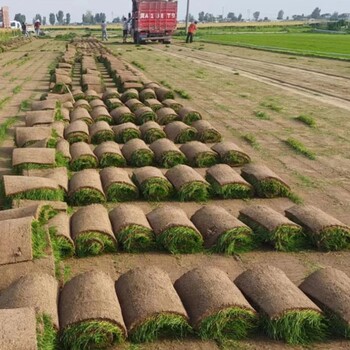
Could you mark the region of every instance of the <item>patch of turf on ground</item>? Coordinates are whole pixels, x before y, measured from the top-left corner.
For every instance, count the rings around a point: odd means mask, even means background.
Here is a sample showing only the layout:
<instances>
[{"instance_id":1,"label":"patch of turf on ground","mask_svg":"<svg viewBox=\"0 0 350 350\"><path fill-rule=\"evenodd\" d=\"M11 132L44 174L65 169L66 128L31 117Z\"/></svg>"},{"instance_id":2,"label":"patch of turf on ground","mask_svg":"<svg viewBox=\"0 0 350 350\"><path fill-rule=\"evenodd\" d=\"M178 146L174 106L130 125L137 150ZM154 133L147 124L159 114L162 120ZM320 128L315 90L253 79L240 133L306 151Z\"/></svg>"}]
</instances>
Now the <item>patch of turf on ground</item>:
<instances>
[{"instance_id":1,"label":"patch of turf on ground","mask_svg":"<svg viewBox=\"0 0 350 350\"><path fill-rule=\"evenodd\" d=\"M316 127L317 124L315 119L312 117L308 115L299 115L299 116L295 118L298 122L299 121L312 128Z\"/></svg>"},{"instance_id":2,"label":"patch of turf on ground","mask_svg":"<svg viewBox=\"0 0 350 350\"><path fill-rule=\"evenodd\" d=\"M292 138L288 138L286 141L287 145L289 145L293 150L302 155L312 160L315 160L316 158L316 157L315 153L306 148L306 147L304 144L297 140Z\"/></svg>"},{"instance_id":3,"label":"patch of turf on ground","mask_svg":"<svg viewBox=\"0 0 350 350\"><path fill-rule=\"evenodd\" d=\"M38 350L58 350L58 344L57 331L54 326L51 317L45 314L35 316L36 320L37 344Z\"/></svg>"},{"instance_id":4,"label":"patch of turf on ground","mask_svg":"<svg viewBox=\"0 0 350 350\"><path fill-rule=\"evenodd\" d=\"M31 226L32 234L32 245L33 257L34 259L38 259L46 256L46 250L48 246L47 233L45 227L41 225L42 224L38 221L34 220L32 223L32 228Z\"/></svg>"}]
</instances>

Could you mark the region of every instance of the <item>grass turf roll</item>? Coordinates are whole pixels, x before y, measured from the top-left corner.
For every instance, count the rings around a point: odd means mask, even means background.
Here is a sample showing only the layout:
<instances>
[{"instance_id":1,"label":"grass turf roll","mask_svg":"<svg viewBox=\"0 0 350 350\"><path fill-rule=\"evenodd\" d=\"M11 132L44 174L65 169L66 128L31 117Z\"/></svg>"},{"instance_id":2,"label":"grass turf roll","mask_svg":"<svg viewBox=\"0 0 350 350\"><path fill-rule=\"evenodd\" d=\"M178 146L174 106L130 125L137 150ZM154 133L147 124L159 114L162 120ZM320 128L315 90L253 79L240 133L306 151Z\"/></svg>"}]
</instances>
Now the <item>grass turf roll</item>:
<instances>
[{"instance_id":1,"label":"grass turf roll","mask_svg":"<svg viewBox=\"0 0 350 350\"><path fill-rule=\"evenodd\" d=\"M136 113L137 110L143 107L145 107L143 103L137 99L130 99L124 104L134 113Z\"/></svg>"},{"instance_id":2,"label":"grass turf roll","mask_svg":"<svg viewBox=\"0 0 350 350\"><path fill-rule=\"evenodd\" d=\"M139 99L139 92L135 89L129 89L125 91L124 92L121 96L121 98L120 98L123 103L126 103L128 100L133 99Z\"/></svg>"},{"instance_id":3,"label":"grass turf roll","mask_svg":"<svg viewBox=\"0 0 350 350\"><path fill-rule=\"evenodd\" d=\"M118 125L129 122L134 123L136 118L135 116L128 107L124 106L122 106L112 110L110 113L113 119L114 123Z\"/></svg>"},{"instance_id":4,"label":"grass turf roll","mask_svg":"<svg viewBox=\"0 0 350 350\"><path fill-rule=\"evenodd\" d=\"M225 209L218 206L208 205L198 210L191 218L191 220L204 238L204 246L205 248L217 253L224 253L230 255L238 254L249 251L255 248L256 244L252 230L246 225L227 212Z\"/></svg>"},{"instance_id":5,"label":"grass turf roll","mask_svg":"<svg viewBox=\"0 0 350 350\"><path fill-rule=\"evenodd\" d=\"M120 95L117 89L115 88L107 88L103 94L102 98L105 102L106 101L109 99L117 98L118 100L120 97Z\"/></svg>"},{"instance_id":6,"label":"grass turf roll","mask_svg":"<svg viewBox=\"0 0 350 350\"><path fill-rule=\"evenodd\" d=\"M78 120L78 121L73 122L66 127L65 132L65 139L71 144L75 143L76 142L88 142L89 140L89 130L87 124L82 121Z\"/></svg>"},{"instance_id":7,"label":"grass turf roll","mask_svg":"<svg viewBox=\"0 0 350 350\"><path fill-rule=\"evenodd\" d=\"M166 135L161 126L157 123L153 121L147 121L142 125L140 126L140 130L143 140L148 144L150 144L159 139L166 138Z\"/></svg>"},{"instance_id":8,"label":"grass turf roll","mask_svg":"<svg viewBox=\"0 0 350 350\"><path fill-rule=\"evenodd\" d=\"M177 101L173 99L165 99L167 100L163 100L162 103L165 107L172 108L178 114L182 107L183 109L183 105Z\"/></svg>"},{"instance_id":9,"label":"grass turf roll","mask_svg":"<svg viewBox=\"0 0 350 350\"><path fill-rule=\"evenodd\" d=\"M114 139L114 132L107 122L105 121L98 121L91 125L89 129L92 144L100 144L107 141L113 141Z\"/></svg>"},{"instance_id":10,"label":"grass turf roll","mask_svg":"<svg viewBox=\"0 0 350 350\"><path fill-rule=\"evenodd\" d=\"M160 109L164 107L162 103L156 99L146 99L148 100L144 101L144 104L149 107L152 108L153 111L156 112Z\"/></svg>"},{"instance_id":11,"label":"grass turf roll","mask_svg":"<svg viewBox=\"0 0 350 350\"><path fill-rule=\"evenodd\" d=\"M159 87L161 88L155 88L155 92L157 96L157 99L162 102L163 101L167 99L174 99L175 97L173 92L169 89L164 87Z\"/></svg>"},{"instance_id":12,"label":"grass turf roll","mask_svg":"<svg viewBox=\"0 0 350 350\"><path fill-rule=\"evenodd\" d=\"M92 111L96 108L102 107L106 108L106 107L105 103L101 100L97 99L95 99L89 102L89 103L92 109Z\"/></svg>"},{"instance_id":13,"label":"grass turf roll","mask_svg":"<svg viewBox=\"0 0 350 350\"><path fill-rule=\"evenodd\" d=\"M78 142L73 144L72 144L70 148L70 153L72 158L70 164L70 168L74 171L78 171L91 168L95 168L98 166L98 162L97 158L93 152L88 144L84 142Z\"/></svg>"},{"instance_id":14,"label":"grass turf roll","mask_svg":"<svg viewBox=\"0 0 350 350\"><path fill-rule=\"evenodd\" d=\"M154 152L156 161L159 165L165 168L171 168L177 165L184 164L186 163L186 157L176 146L173 142L168 139L164 138L165 139L156 140L150 145L150 149Z\"/></svg>"},{"instance_id":15,"label":"grass turf roll","mask_svg":"<svg viewBox=\"0 0 350 350\"><path fill-rule=\"evenodd\" d=\"M134 170L132 178L139 188L143 196L146 200L153 201L159 201L168 199L172 195L173 191L173 187L169 181L158 168L152 167L144 167L139 169Z\"/></svg>"},{"instance_id":16,"label":"grass turf roll","mask_svg":"<svg viewBox=\"0 0 350 350\"><path fill-rule=\"evenodd\" d=\"M52 134L52 127L48 127L44 126L46 127L16 127L15 132L15 139L17 147L27 147L32 144L50 138Z\"/></svg>"},{"instance_id":17,"label":"grass turf roll","mask_svg":"<svg viewBox=\"0 0 350 350\"><path fill-rule=\"evenodd\" d=\"M107 109L105 106L99 106L92 109L91 116L93 119L95 123L103 121L109 124L112 124L112 118Z\"/></svg>"},{"instance_id":18,"label":"grass turf roll","mask_svg":"<svg viewBox=\"0 0 350 350\"><path fill-rule=\"evenodd\" d=\"M95 204L80 209L76 212L75 212L71 218L71 235L76 247L76 252L79 257L99 255L103 253L108 253L115 252L117 248L117 243L113 233L107 210L100 204Z\"/></svg>"},{"instance_id":19,"label":"grass turf roll","mask_svg":"<svg viewBox=\"0 0 350 350\"><path fill-rule=\"evenodd\" d=\"M142 209L134 205L122 204L112 210L109 214L115 236L125 252L133 253L149 251L155 248L155 237L152 229Z\"/></svg>"},{"instance_id":20,"label":"grass turf roll","mask_svg":"<svg viewBox=\"0 0 350 350\"><path fill-rule=\"evenodd\" d=\"M92 109L88 101L84 99L81 99L77 100L74 104L74 110L75 110L80 108L85 109L89 112L93 110Z\"/></svg>"},{"instance_id":21,"label":"grass turf roll","mask_svg":"<svg viewBox=\"0 0 350 350\"><path fill-rule=\"evenodd\" d=\"M203 120L199 120L192 123L192 127L196 129L197 131L197 139L202 142L207 143L216 143L221 141L222 137L221 133L208 122L209 121Z\"/></svg>"},{"instance_id":22,"label":"grass turf roll","mask_svg":"<svg viewBox=\"0 0 350 350\"><path fill-rule=\"evenodd\" d=\"M138 190L135 184L131 180L128 174L125 170L112 167L104 168L100 173L102 184L107 197L107 200L113 202L122 202L134 200L138 198L139 194Z\"/></svg>"},{"instance_id":23,"label":"grass turf roll","mask_svg":"<svg viewBox=\"0 0 350 350\"><path fill-rule=\"evenodd\" d=\"M122 149L122 153L129 164L136 167L140 167L152 165L154 161L154 155L153 151L149 148L143 140L137 139L133 139L124 144Z\"/></svg>"},{"instance_id":24,"label":"grass turf roll","mask_svg":"<svg viewBox=\"0 0 350 350\"><path fill-rule=\"evenodd\" d=\"M55 149L56 147L56 163L62 162L63 161L67 163L67 164L70 162L71 158L70 149L70 145L68 141L62 138L63 139L58 140ZM59 159L57 158L61 158L61 160Z\"/></svg>"},{"instance_id":25,"label":"grass turf roll","mask_svg":"<svg viewBox=\"0 0 350 350\"><path fill-rule=\"evenodd\" d=\"M91 116L89 111L84 108L75 108L70 114L70 119L71 123L78 121L81 121L87 124L87 125L91 125L93 123L93 119Z\"/></svg>"},{"instance_id":26,"label":"grass turf roll","mask_svg":"<svg viewBox=\"0 0 350 350\"><path fill-rule=\"evenodd\" d=\"M102 272L95 271L91 271L79 275L75 277L65 285L61 293L59 309L61 325L61 344L65 350L73 350L107 348L119 343L123 342L126 336L126 331L118 299L115 292L114 281L107 275Z\"/></svg>"},{"instance_id":27,"label":"grass turf roll","mask_svg":"<svg viewBox=\"0 0 350 350\"><path fill-rule=\"evenodd\" d=\"M99 164L101 168L112 167L112 166L117 167L123 167L126 165L126 161L120 149L119 145L112 141L109 141L102 143L99 145L94 149L94 153L97 157L99 161Z\"/></svg>"},{"instance_id":28,"label":"grass turf roll","mask_svg":"<svg viewBox=\"0 0 350 350\"><path fill-rule=\"evenodd\" d=\"M179 110L179 116L181 121L188 125L190 125L194 122L202 119L201 113L190 107L184 107Z\"/></svg>"},{"instance_id":29,"label":"grass turf roll","mask_svg":"<svg viewBox=\"0 0 350 350\"><path fill-rule=\"evenodd\" d=\"M170 123L179 119L178 115L177 114L173 109L165 107L163 107L156 111L157 117L156 121L161 125L166 125Z\"/></svg>"},{"instance_id":30,"label":"grass turf roll","mask_svg":"<svg viewBox=\"0 0 350 350\"><path fill-rule=\"evenodd\" d=\"M137 125L141 125L147 122L156 120L156 115L154 111L149 107L145 106L143 106L139 108L134 112L136 117L136 123Z\"/></svg>"},{"instance_id":31,"label":"grass turf roll","mask_svg":"<svg viewBox=\"0 0 350 350\"><path fill-rule=\"evenodd\" d=\"M111 111L115 109L123 106L123 104L121 100L117 98L112 98L107 100L106 99L106 104L110 112Z\"/></svg>"},{"instance_id":32,"label":"grass turf roll","mask_svg":"<svg viewBox=\"0 0 350 350\"><path fill-rule=\"evenodd\" d=\"M168 139L169 139L175 143L183 144L196 139L197 134L196 129L195 129L180 121L175 121L166 125L164 129Z\"/></svg>"},{"instance_id":33,"label":"grass turf roll","mask_svg":"<svg viewBox=\"0 0 350 350\"><path fill-rule=\"evenodd\" d=\"M245 339L257 325L258 321L257 313L247 301L239 290L229 278L226 273L219 269L205 266L191 270L182 276L175 282L174 286L182 301L189 315L191 324L197 331L201 338L205 340L215 340L221 342L227 339Z\"/></svg>"},{"instance_id":34,"label":"grass turf roll","mask_svg":"<svg viewBox=\"0 0 350 350\"><path fill-rule=\"evenodd\" d=\"M283 251L298 251L309 247L309 243L307 237L303 232L301 226L298 225L291 221L281 214L266 206L260 205L256 205L254 206L250 206L240 210L239 219L249 226L255 233L256 239L261 242L267 242L274 246L276 250Z\"/></svg>"},{"instance_id":35,"label":"grass turf roll","mask_svg":"<svg viewBox=\"0 0 350 350\"><path fill-rule=\"evenodd\" d=\"M217 153L213 151L206 145L198 141L191 141L181 146L180 149L185 155L192 166L203 168L213 166L219 162L219 157Z\"/></svg>"},{"instance_id":36,"label":"grass turf roll","mask_svg":"<svg viewBox=\"0 0 350 350\"><path fill-rule=\"evenodd\" d=\"M167 171L165 175L172 184L177 192L177 196L180 201L189 201L204 202L208 200L209 196L209 184L200 174L190 167L186 165L177 165Z\"/></svg>"},{"instance_id":37,"label":"grass turf roll","mask_svg":"<svg viewBox=\"0 0 350 350\"><path fill-rule=\"evenodd\" d=\"M225 164L227 164L234 167L237 166L241 166L245 164L250 163L251 160L248 154L245 153L242 149L232 142L227 141L223 141L223 142L218 143L212 147L212 150L218 153L220 157L221 162Z\"/></svg>"},{"instance_id":38,"label":"grass turf roll","mask_svg":"<svg viewBox=\"0 0 350 350\"><path fill-rule=\"evenodd\" d=\"M140 99L144 104L146 100L152 99L156 99L156 95L153 89L149 88L148 88L141 90L139 94Z\"/></svg>"},{"instance_id":39,"label":"grass turf roll","mask_svg":"<svg viewBox=\"0 0 350 350\"><path fill-rule=\"evenodd\" d=\"M192 330L188 323L188 317L179 297L176 292L168 275L163 271L156 267L146 267L131 270L121 276L116 283L116 292L122 308L124 318L128 331L131 340L138 343L151 342L164 337L181 338Z\"/></svg>"},{"instance_id":40,"label":"grass turf roll","mask_svg":"<svg viewBox=\"0 0 350 350\"><path fill-rule=\"evenodd\" d=\"M253 194L253 189L251 185L247 182L228 165L224 164L219 164L213 166L206 171L206 179L211 185L211 190L213 194L221 198L226 199L242 199L251 198Z\"/></svg>"},{"instance_id":41,"label":"grass turf roll","mask_svg":"<svg viewBox=\"0 0 350 350\"><path fill-rule=\"evenodd\" d=\"M327 251L335 251L350 248L350 228L346 225L330 215L313 206L306 205L304 206L294 206L285 211L287 217L303 227L306 233L317 248Z\"/></svg>"},{"instance_id":42,"label":"grass turf roll","mask_svg":"<svg viewBox=\"0 0 350 350\"><path fill-rule=\"evenodd\" d=\"M291 191L289 186L277 175L274 172L264 165L260 164L246 164L242 169L241 174L244 179L253 185L257 195L263 198L286 197L290 195Z\"/></svg>"},{"instance_id":43,"label":"grass turf roll","mask_svg":"<svg viewBox=\"0 0 350 350\"><path fill-rule=\"evenodd\" d=\"M282 340L290 344L307 344L316 341L321 341L325 338L326 328L325 318L321 311L300 289L296 287L280 269L269 265L262 264L253 267L245 271L235 279L235 283L251 303L255 305L261 317L261 326L267 335L273 339L278 340Z\"/></svg>"},{"instance_id":44,"label":"grass turf roll","mask_svg":"<svg viewBox=\"0 0 350 350\"><path fill-rule=\"evenodd\" d=\"M164 206L154 210L147 215L149 222L155 233L158 244L173 254L188 254L202 251L203 239L201 235L182 209L168 206Z\"/></svg>"},{"instance_id":45,"label":"grass turf roll","mask_svg":"<svg viewBox=\"0 0 350 350\"><path fill-rule=\"evenodd\" d=\"M137 139L141 137L141 133L139 129L135 124L129 122L116 126L114 126L113 129L115 135L115 139L117 143L119 143L123 144L133 139Z\"/></svg>"}]
</instances>

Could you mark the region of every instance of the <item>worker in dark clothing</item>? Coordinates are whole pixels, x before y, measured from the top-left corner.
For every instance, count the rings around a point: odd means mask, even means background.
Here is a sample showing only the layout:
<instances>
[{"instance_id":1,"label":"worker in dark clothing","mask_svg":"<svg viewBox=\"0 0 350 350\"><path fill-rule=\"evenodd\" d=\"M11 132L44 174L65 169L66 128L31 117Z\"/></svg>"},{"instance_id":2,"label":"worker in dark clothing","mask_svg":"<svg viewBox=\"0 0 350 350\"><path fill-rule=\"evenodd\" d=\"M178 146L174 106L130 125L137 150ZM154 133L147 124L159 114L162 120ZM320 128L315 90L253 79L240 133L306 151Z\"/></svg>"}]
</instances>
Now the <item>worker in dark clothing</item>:
<instances>
[{"instance_id":1,"label":"worker in dark clothing","mask_svg":"<svg viewBox=\"0 0 350 350\"><path fill-rule=\"evenodd\" d=\"M188 28L187 36L186 41L186 43L190 42L191 44L193 41L193 37L197 30L197 23L199 22L195 21L193 22L192 22Z\"/></svg>"}]
</instances>

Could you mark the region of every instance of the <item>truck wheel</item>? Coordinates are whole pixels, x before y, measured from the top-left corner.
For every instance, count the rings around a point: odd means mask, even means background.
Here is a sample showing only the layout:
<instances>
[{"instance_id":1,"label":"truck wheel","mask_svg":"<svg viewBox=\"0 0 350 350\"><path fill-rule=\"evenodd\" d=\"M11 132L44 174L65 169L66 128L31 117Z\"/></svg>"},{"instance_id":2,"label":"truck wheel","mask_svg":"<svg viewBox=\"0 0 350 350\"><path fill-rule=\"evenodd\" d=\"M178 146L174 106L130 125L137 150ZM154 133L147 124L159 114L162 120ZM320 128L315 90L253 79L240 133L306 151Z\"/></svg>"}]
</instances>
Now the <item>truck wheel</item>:
<instances>
[{"instance_id":1,"label":"truck wheel","mask_svg":"<svg viewBox=\"0 0 350 350\"><path fill-rule=\"evenodd\" d=\"M164 40L163 43L166 44L171 44L171 41L169 40Z\"/></svg>"}]
</instances>

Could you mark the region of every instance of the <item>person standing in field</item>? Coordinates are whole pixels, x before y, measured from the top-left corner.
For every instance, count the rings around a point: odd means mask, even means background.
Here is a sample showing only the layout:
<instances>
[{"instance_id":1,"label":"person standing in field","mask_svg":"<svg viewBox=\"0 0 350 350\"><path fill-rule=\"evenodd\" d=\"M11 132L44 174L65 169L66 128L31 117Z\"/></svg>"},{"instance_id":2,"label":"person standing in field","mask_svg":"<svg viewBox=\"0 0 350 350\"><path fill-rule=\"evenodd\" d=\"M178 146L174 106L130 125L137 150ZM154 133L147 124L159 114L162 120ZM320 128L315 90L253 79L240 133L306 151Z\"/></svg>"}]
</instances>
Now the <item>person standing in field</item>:
<instances>
[{"instance_id":1,"label":"person standing in field","mask_svg":"<svg viewBox=\"0 0 350 350\"><path fill-rule=\"evenodd\" d=\"M35 30L36 36L39 36L40 32L40 27L41 25L40 20L37 19L34 24L34 28Z\"/></svg>"},{"instance_id":2,"label":"person standing in field","mask_svg":"<svg viewBox=\"0 0 350 350\"><path fill-rule=\"evenodd\" d=\"M190 42L191 44L193 41L193 37L197 30L197 23L199 22L195 21L193 22L192 22L188 28L187 36L186 41L186 43Z\"/></svg>"},{"instance_id":3,"label":"person standing in field","mask_svg":"<svg viewBox=\"0 0 350 350\"><path fill-rule=\"evenodd\" d=\"M28 36L27 29L27 27L25 23L23 21L21 26L22 30L22 34L26 37Z\"/></svg>"},{"instance_id":4,"label":"person standing in field","mask_svg":"<svg viewBox=\"0 0 350 350\"><path fill-rule=\"evenodd\" d=\"M105 21L102 21L101 25L102 35L102 41L104 40L108 41L107 30L107 23L106 25Z\"/></svg>"},{"instance_id":5,"label":"person standing in field","mask_svg":"<svg viewBox=\"0 0 350 350\"><path fill-rule=\"evenodd\" d=\"M126 18L127 17L123 17L123 43L126 43L127 42L128 28L128 22Z\"/></svg>"}]
</instances>

